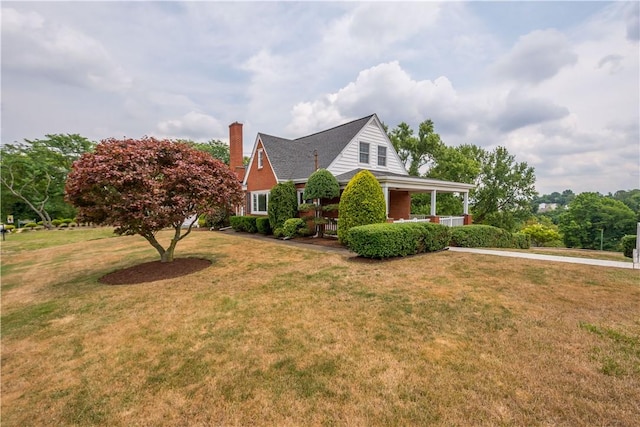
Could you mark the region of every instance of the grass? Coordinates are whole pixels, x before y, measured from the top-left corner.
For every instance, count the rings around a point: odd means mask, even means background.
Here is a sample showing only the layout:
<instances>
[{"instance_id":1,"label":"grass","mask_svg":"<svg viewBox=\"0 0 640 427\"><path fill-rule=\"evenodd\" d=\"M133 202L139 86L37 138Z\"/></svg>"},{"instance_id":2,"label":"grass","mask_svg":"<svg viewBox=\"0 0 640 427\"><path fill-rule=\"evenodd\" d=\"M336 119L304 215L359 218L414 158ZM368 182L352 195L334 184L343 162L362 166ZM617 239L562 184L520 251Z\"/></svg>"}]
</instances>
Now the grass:
<instances>
[{"instance_id":1,"label":"grass","mask_svg":"<svg viewBox=\"0 0 640 427\"><path fill-rule=\"evenodd\" d=\"M604 251L585 249L563 248L555 248L533 247L527 250L509 249L500 249L503 250L510 250L514 251L548 255L562 256L571 257L591 259L598 259L610 261L628 262L631 263L632 259L624 256L624 254L620 252Z\"/></svg>"},{"instance_id":2,"label":"grass","mask_svg":"<svg viewBox=\"0 0 640 427\"><path fill-rule=\"evenodd\" d=\"M71 230L10 235L2 245L2 426L41 425L443 425L634 425L640 416L640 287L638 271L444 252L385 262L356 262L344 256L213 232L195 232L177 246L177 256L203 256L214 261L212 267L186 277L132 286L104 286L96 281L104 273L157 258L157 254L141 237L110 237L108 230ZM55 236L41 240L40 234Z\"/></svg>"}]
</instances>

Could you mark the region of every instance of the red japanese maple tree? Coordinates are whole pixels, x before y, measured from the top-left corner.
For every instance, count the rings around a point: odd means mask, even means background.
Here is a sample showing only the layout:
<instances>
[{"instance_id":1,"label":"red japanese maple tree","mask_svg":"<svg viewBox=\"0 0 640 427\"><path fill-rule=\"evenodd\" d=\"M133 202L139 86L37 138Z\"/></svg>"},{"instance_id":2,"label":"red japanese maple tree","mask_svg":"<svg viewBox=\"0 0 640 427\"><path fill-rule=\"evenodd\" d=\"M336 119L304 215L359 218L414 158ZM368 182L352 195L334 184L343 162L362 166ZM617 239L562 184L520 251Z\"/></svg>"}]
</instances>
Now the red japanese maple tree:
<instances>
[{"instance_id":1,"label":"red japanese maple tree","mask_svg":"<svg viewBox=\"0 0 640 427\"><path fill-rule=\"evenodd\" d=\"M107 139L98 144L92 153L87 153L74 163L66 183L66 199L78 209L78 219L102 225L114 225L116 234L127 235L140 234L159 252L162 262L173 262L175 246L189 234L199 215L212 213L239 204L242 199L242 189L237 176L224 164L207 153L196 150L184 143L150 137L139 139ZM175 230L169 246L165 249L156 238L157 232L169 227ZM195 215L196 219L183 230L182 225L185 219Z\"/></svg>"}]
</instances>

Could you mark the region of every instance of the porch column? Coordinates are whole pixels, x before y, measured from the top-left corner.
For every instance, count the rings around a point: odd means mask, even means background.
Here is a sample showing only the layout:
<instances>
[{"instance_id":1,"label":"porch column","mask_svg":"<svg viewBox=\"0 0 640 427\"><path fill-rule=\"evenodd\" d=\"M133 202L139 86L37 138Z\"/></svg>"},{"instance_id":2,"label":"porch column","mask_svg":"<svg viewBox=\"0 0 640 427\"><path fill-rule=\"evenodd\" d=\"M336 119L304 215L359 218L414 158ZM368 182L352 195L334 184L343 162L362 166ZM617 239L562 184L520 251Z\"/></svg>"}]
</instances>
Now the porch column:
<instances>
[{"instance_id":1,"label":"porch column","mask_svg":"<svg viewBox=\"0 0 640 427\"><path fill-rule=\"evenodd\" d=\"M431 199L430 214L429 221L433 223L439 223L439 218L436 214L436 190L431 191Z\"/></svg>"},{"instance_id":2,"label":"porch column","mask_svg":"<svg viewBox=\"0 0 640 427\"><path fill-rule=\"evenodd\" d=\"M469 193L467 192L465 192L463 196L463 213L464 215L468 215L469 213Z\"/></svg>"},{"instance_id":3,"label":"porch column","mask_svg":"<svg viewBox=\"0 0 640 427\"><path fill-rule=\"evenodd\" d=\"M386 218L390 217L389 216L389 192L388 185L386 184L382 184L382 188L385 201L386 211Z\"/></svg>"},{"instance_id":4,"label":"porch column","mask_svg":"<svg viewBox=\"0 0 640 427\"><path fill-rule=\"evenodd\" d=\"M430 215L433 217L437 216L436 215L436 190L433 190L431 193L431 198Z\"/></svg>"}]
</instances>

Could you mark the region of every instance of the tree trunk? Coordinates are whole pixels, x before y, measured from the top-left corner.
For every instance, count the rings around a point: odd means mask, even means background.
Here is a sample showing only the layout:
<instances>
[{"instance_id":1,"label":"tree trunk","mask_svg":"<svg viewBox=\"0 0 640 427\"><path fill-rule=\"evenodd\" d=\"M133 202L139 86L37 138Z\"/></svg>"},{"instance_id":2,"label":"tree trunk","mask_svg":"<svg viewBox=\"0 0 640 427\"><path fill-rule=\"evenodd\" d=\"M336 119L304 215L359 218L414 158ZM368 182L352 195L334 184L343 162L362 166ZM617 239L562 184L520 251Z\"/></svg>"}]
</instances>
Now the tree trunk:
<instances>
[{"instance_id":1,"label":"tree trunk","mask_svg":"<svg viewBox=\"0 0 640 427\"><path fill-rule=\"evenodd\" d=\"M171 245L168 249L164 251L164 252L161 256L161 263L166 263L173 262L174 260L174 253L175 245Z\"/></svg>"}]
</instances>

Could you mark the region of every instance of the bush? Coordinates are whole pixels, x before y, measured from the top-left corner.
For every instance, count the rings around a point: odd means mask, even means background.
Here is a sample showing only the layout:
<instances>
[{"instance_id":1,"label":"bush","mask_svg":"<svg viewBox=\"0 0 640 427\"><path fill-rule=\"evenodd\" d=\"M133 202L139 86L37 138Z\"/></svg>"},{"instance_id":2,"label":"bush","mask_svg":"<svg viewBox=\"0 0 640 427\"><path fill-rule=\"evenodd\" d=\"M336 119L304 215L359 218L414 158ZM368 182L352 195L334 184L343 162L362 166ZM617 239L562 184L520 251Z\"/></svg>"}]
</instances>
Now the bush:
<instances>
[{"instance_id":1,"label":"bush","mask_svg":"<svg viewBox=\"0 0 640 427\"><path fill-rule=\"evenodd\" d=\"M55 219L51 221L51 225L54 227L59 227L62 222L63 221L59 219Z\"/></svg>"},{"instance_id":2,"label":"bush","mask_svg":"<svg viewBox=\"0 0 640 427\"><path fill-rule=\"evenodd\" d=\"M480 248L484 247L499 248L515 248L528 249L530 246L530 240L528 235L521 233L513 234L503 229L487 225L471 225L460 227L453 227L451 231L452 235L450 246Z\"/></svg>"},{"instance_id":3,"label":"bush","mask_svg":"<svg viewBox=\"0 0 640 427\"><path fill-rule=\"evenodd\" d=\"M242 231L251 233L255 233L258 231L256 221L258 217L254 216L230 216L230 221L232 228L236 231Z\"/></svg>"},{"instance_id":4,"label":"bush","mask_svg":"<svg viewBox=\"0 0 640 427\"><path fill-rule=\"evenodd\" d=\"M271 234L270 219L271 218L265 217L258 217L256 220L256 227L258 232L266 235Z\"/></svg>"},{"instance_id":5,"label":"bush","mask_svg":"<svg viewBox=\"0 0 640 427\"><path fill-rule=\"evenodd\" d=\"M277 184L271 189L268 204L268 217L271 229L282 227L286 220L297 216L298 208L297 191L292 181L289 181Z\"/></svg>"},{"instance_id":6,"label":"bush","mask_svg":"<svg viewBox=\"0 0 640 427\"><path fill-rule=\"evenodd\" d=\"M637 236L633 235L626 235L622 237L620 244L625 257L632 258L633 256L633 251L636 247L637 241L636 242Z\"/></svg>"},{"instance_id":7,"label":"bush","mask_svg":"<svg viewBox=\"0 0 640 427\"><path fill-rule=\"evenodd\" d=\"M62 219L62 223L70 224L70 223L74 222L74 220L70 218L64 218L66 219Z\"/></svg>"},{"instance_id":8,"label":"bush","mask_svg":"<svg viewBox=\"0 0 640 427\"><path fill-rule=\"evenodd\" d=\"M360 171L349 181L341 197L339 205L339 218L338 237L341 243L349 245L349 229L356 226L379 223L384 223L386 220L386 206L383 193L380 185L372 173L367 170Z\"/></svg>"},{"instance_id":9,"label":"bush","mask_svg":"<svg viewBox=\"0 0 640 427\"><path fill-rule=\"evenodd\" d=\"M280 227L275 229L274 228L273 233L274 237L278 238L282 238L284 236L283 229L284 228Z\"/></svg>"},{"instance_id":10,"label":"bush","mask_svg":"<svg viewBox=\"0 0 640 427\"><path fill-rule=\"evenodd\" d=\"M10 232L15 229L15 225L9 224L5 225L4 226L5 230L9 231Z\"/></svg>"},{"instance_id":11,"label":"bush","mask_svg":"<svg viewBox=\"0 0 640 427\"><path fill-rule=\"evenodd\" d=\"M333 174L326 169L318 169L310 176L305 186L303 199L307 200L312 199L323 199L321 198L331 199L339 196L340 187L339 183Z\"/></svg>"},{"instance_id":12,"label":"bush","mask_svg":"<svg viewBox=\"0 0 640 427\"><path fill-rule=\"evenodd\" d=\"M64 222L60 224L59 227L60 228L68 228L69 224L70 223L64 223Z\"/></svg>"},{"instance_id":13,"label":"bush","mask_svg":"<svg viewBox=\"0 0 640 427\"><path fill-rule=\"evenodd\" d=\"M554 242L560 241L561 237L557 230L557 226L553 225L546 225L538 223L533 223L535 224L530 224L523 228L520 232L530 236L531 242L536 246L551 246L556 244Z\"/></svg>"},{"instance_id":14,"label":"bush","mask_svg":"<svg viewBox=\"0 0 640 427\"><path fill-rule=\"evenodd\" d=\"M36 226L37 228L37 224L33 222L30 222L26 224L25 223L25 227L32 229L34 229Z\"/></svg>"},{"instance_id":15,"label":"bush","mask_svg":"<svg viewBox=\"0 0 640 427\"><path fill-rule=\"evenodd\" d=\"M37 224L39 226L43 226L44 224L44 222L42 221L38 221Z\"/></svg>"},{"instance_id":16,"label":"bush","mask_svg":"<svg viewBox=\"0 0 640 427\"><path fill-rule=\"evenodd\" d=\"M71 227L74 228L78 226L79 225L75 222L72 222L68 224L70 228Z\"/></svg>"},{"instance_id":17,"label":"bush","mask_svg":"<svg viewBox=\"0 0 640 427\"><path fill-rule=\"evenodd\" d=\"M424 223L385 223L352 227L349 231L349 248L361 256L371 258L385 258L410 255L421 253L438 251L447 247L451 237L450 228L440 224Z\"/></svg>"},{"instance_id":18,"label":"bush","mask_svg":"<svg viewBox=\"0 0 640 427\"><path fill-rule=\"evenodd\" d=\"M298 235L305 234L306 224L301 218L290 218L285 221L283 225L282 230L283 237L292 238Z\"/></svg>"}]
</instances>

